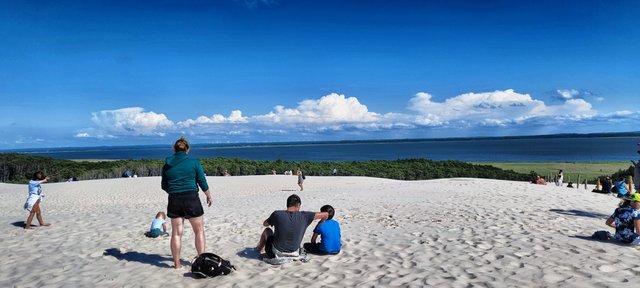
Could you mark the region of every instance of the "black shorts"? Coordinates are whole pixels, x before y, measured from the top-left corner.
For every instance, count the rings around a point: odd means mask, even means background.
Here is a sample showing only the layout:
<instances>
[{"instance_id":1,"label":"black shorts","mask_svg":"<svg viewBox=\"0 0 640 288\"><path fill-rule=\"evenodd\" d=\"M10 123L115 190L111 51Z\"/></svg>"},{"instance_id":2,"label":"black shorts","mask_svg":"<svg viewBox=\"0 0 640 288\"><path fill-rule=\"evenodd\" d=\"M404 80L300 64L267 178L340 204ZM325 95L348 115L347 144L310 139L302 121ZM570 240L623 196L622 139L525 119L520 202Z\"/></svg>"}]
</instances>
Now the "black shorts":
<instances>
[{"instance_id":1,"label":"black shorts","mask_svg":"<svg viewBox=\"0 0 640 288\"><path fill-rule=\"evenodd\" d=\"M185 192L181 193L170 193L168 197L167 216L170 218L182 218L189 219L189 218L202 216L204 212L199 196L197 192Z\"/></svg>"}]
</instances>

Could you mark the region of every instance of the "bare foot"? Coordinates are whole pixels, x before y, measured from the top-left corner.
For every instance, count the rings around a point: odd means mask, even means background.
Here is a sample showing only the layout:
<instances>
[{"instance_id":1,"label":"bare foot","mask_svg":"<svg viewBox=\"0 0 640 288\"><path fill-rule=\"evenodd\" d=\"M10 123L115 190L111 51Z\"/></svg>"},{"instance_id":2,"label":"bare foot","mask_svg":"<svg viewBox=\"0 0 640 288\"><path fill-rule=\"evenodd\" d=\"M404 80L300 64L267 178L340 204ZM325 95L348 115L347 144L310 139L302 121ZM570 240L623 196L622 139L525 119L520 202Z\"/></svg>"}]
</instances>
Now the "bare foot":
<instances>
[{"instance_id":1,"label":"bare foot","mask_svg":"<svg viewBox=\"0 0 640 288\"><path fill-rule=\"evenodd\" d=\"M51 225L50 223L43 223L45 224L40 224L40 226L46 226L44 227L48 226L52 226Z\"/></svg>"},{"instance_id":2,"label":"bare foot","mask_svg":"<svg viewBox=\"0 0 640 288\"><path fill-rule=\"evenodd\" d=\"M29 226L25 226L24 229L25 230L31 230L33 229Z\"/></svg>"}]
</instances>

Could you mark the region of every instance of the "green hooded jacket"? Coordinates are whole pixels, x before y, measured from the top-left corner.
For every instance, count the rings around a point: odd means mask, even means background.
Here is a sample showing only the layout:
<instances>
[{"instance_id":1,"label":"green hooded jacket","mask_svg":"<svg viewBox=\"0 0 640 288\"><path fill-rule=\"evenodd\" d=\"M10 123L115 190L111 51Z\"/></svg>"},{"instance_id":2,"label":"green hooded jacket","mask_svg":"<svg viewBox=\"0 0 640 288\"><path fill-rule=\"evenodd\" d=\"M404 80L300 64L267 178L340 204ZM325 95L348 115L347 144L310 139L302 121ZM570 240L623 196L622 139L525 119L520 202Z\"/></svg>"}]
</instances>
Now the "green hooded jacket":
<instances>
[{"instance_id":1,"label":"green hooded jacket","mask_svg":"<svg viewBox=\"0 0 640 288\"><path fill-rule=\"evenodd\" d=\"M207 191L209 188L205 177L204 172L199 160L189 158L185 151L178 151L172 156L166 158L165 163L162 169L162 176L161 185L162 189L168 193L199 192L198 185L203 191Z\"/></svg>"}]
</instances>

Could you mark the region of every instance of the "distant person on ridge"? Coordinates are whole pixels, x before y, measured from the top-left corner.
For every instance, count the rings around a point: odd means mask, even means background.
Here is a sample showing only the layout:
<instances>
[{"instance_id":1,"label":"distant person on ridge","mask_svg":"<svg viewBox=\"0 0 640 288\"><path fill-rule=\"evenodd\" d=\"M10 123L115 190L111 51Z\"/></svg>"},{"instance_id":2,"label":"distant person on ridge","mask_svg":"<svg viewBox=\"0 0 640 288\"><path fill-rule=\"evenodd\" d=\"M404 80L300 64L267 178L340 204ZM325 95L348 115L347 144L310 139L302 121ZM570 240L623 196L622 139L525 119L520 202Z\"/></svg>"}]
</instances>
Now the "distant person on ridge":
<instances>
[{"instance_id":1,"label":"distant person on ridge","mask_svg":"<svg viewBox=\"0 0 640 288\"><path fill-rule=\"evenodd\" d=\"M618 197L623 197L627 196L628 192L627 186L628 186L626 182L625 181L624 176L619 176L618 181L616 181L612 190L616 192Z\"/></svg>"},{"instance_id":2,"label":"distant person on ridge","mask_svg":"<svg viewBox=\"0 0 640 288\"><path fill-rule=\"evenodd\" d=\"M603 192L608 194L611 193L612 185L611 179L608 175L603 182L602 185L602 190Z\"/></svg>"},{"instance_id":3,"label":"distant person on ridge","mask_svg":"<svg viewBox=\"0 0 640 288\"><path fill-rule=\"evenodd\" d=\"M557 177L556 186L562 186L563 184L563 171L564 170L560 169L558 174Z\"/></svg>"},{"instance_id":4,"label":"distant person on ridge","mask_svg":"<svg viewBox=\"0 0 640 288\"><path fill-rule=\"evenodd\" d=\"M297 185L298 184L300 188L300 191L303 191L303 185L304 181L306 178L304 174L301 170L298 169L296 172L298 179Z\"/></svg>"}]
</instances>

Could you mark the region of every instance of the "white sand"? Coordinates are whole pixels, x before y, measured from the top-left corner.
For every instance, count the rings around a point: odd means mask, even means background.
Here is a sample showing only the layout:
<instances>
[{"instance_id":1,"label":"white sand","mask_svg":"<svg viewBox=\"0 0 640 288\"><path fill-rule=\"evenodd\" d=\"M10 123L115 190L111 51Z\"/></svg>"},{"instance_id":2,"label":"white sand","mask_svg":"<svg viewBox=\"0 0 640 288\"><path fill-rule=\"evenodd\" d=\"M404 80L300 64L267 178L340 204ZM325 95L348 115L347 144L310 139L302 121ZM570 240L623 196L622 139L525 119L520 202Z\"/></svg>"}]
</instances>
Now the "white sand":
<instances>
[{"instance_id":1,"label":"white sand","mask_svg":"<svg viewBox=\"0 0 640 288\"><path fill-rule=\"evenodd\" d=\"M296 176L207 177L214 194L214 205L205 212L207 250L230 260L239 269L231 275L209 279L194 279L186 268L179 270L169 268L172 263L168 239L151 239L143 236L156 212L166 210L166 195L160 188L160 178L154 177L43 184L46 201L43 205L44 219L53 226L24 231L20 226L28 214L22 208L27 192L27 185L0 184L0 227L1 251L0 287L175 287L264 287L271 286L288 287L419 286L564 287L636 287L640 277L640 251L631 247L582 239L574 236L589 236L596 230L614 230L604 225L604 221L617 205L618 199L584 190L535 185L526 183L478 179L447 179L411 182L361 177L307 177L305 192L296 191ZM304 210L316 210L324 204L333 204L342 227L343 252L336 256L312 256L308 263L289 263L282 266L272 266L256 259L257 254L248 249L255 246L264 221L274 209L285 209L286 197L293 193L301 195ZM185 263L195 256L192 231L187 223L182 254ZM305 241L309 241L314 223L307 231Z\"/></svg>"}]
</instances>

